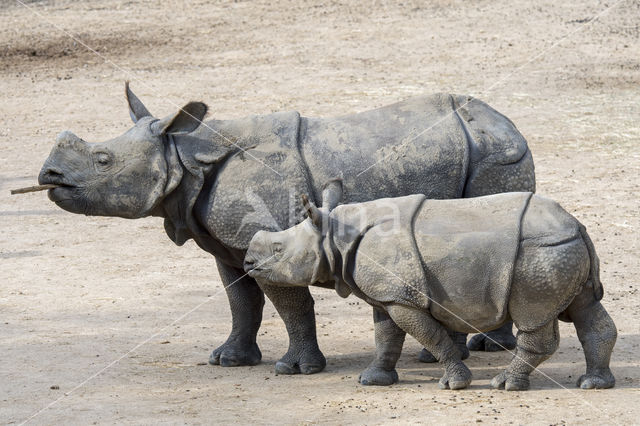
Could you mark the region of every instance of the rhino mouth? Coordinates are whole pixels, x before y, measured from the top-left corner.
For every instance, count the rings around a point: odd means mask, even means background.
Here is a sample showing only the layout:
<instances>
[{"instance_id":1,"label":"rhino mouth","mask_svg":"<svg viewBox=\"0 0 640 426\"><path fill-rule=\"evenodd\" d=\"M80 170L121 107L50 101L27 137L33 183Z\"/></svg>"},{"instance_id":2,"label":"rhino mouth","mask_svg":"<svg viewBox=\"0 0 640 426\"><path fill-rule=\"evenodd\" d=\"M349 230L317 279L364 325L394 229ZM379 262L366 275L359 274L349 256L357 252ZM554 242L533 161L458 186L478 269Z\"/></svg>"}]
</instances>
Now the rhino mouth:
<instances>
[{"instance_id":1,"label":"rhino mouth","mask_svg":"<svg viewBox=\"0 0 640 426\"><path fill-rule=\"evenodd\" d=\"M40 179L41 184L54 184L58 186L47 191L48 198L62 209L75 213L83 213L83 207L79 205L78 187L75 185L55 179Z\"/></svg>"},{"instance_id":2,"label":"rhino mouth","mask_svg":"<svg viewBox=\"0 0 640 426\"><path fill-rule=\"evenodd\" d=\"M250 266L245 264L244 266L245 272L251 276L254 274L257 274L264 270L265 269L257 266Z\"/></svg>"},{"instance_id":3,"label":"rhino mouth","mask_svg":"<svg viewBox=\"0 0 640 426\"><path fill-rule=\"evenodd\" d=\"M258 276L268 268L263 268L261 262L259 262L250 255L245 258L243 266L245 271L249 276L254 277Z\"/></svg>"},{"instance_id":4,"label":"rhino mouth","mask_svg":"<svg viewBox=\"0 0 640 426\"><path fill-rule=\"evenodd\" d=\"M76 197L74 197L77 188L73 185L69 185L57 184L60 185L56 188L50 189L48 191L48 198L55 203L60 207L66 210L72 209L72 205L76 203Z\"/></svg>"},{"instance_id":5,"label":"rhino mouth","mask_svg":"<svg viewBox=\"0 0 640 426\"><path fill-rule=\"evenodd\" d=\"M60 201L65 198L61 198L66 194L70 195L69 193L74 191L76 188L76 186L69 184L55 182L50 182L59 186L48 190L48 195L51 200L55 202Z\"/></svg>"},{"instance_id":6,"label":"rhino mouth","mask_svg":"<svg viewBox=\"0 0 640 426\"><path fill-rule=\"evenodd\" d=\"M65 180L61 173L56 172L52 173L47 172L49 173L42 174L42 172L38 178L38 183L41 185L50 184L57 185L58 188L49 189L49 193L56 190L60 188L72 188L77 187Z\"/></svg>"}]
</instances>

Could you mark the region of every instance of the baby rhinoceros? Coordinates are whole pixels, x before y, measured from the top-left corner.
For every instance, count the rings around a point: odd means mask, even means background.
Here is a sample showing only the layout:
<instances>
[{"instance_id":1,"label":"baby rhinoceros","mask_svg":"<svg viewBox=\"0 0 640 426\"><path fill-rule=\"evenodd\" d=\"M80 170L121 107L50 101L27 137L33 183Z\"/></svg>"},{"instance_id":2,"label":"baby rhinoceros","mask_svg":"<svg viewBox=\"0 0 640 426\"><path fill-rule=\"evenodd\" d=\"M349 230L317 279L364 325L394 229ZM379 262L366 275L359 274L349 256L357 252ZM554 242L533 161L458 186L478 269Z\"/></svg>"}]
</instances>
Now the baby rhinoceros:
<instances>
[{"instance_id":1,"label":"baby rhinoceros","mask_svg":"<svg viewBox=\"0 0 640 426\"><path fill-rule=\"evenodd\" d=\"M599 260L584 226L555 202L529 192L516 192L467 199L435 200L416 195L336 206L342 195L341 181L333 181L324 189L322 208L318 208L303 197L308 216L302 223L281 232L260 231L252 238L245 260L245 270L260 283L276 283L294 286L333 285L343 298L352 293L374 306L376 358L360 376L360 383L370 385L390 385L398 380L395 365L400 355L406 332L414 337L438 358L446 370L439 384L441 388L460 389L469 386L472 376L446 329L462 332L487 332L512 319L518 330L516 351L507 369L492 380L492 387L523 391L529 387L529 375L543 361L553 354L559 343L558 319L574 323L586 360L586 372L576 384L583 389L613 387L616 381L609 367L611 353L617 337L616 327L601 303L603 291L599 276Z\"/></svg>"}]
</instances>

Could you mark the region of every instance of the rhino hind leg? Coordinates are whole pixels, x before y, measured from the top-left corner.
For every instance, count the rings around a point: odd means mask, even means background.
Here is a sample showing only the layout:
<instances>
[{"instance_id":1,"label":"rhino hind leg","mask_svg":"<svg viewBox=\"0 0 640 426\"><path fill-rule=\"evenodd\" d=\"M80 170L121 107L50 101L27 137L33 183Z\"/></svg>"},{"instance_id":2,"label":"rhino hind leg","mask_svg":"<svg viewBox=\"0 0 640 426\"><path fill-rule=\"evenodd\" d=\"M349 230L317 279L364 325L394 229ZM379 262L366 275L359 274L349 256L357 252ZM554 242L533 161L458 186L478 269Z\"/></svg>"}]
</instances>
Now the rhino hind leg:
<instances>
[{"instance_id":1,"label":"rhino hind leg","mask_svg":"<svg viewBox=\"0 0 640 426\"><path fill-rule=\"evenodd\" d=\"M444 326L437 321L427 312L401 305L394 304L387 307L390 316L399 327L411 335L437 358L444 367L445 372L439 383L440 389L462 389L468 387L473 379L470 371L462 361L460 351L449 335Z\"/></svg>"},{"instance_id":2,"label":"rhino hind leg","mask_svg":"<svg viewBox=\"0 0 640 426\"><path fill-rule=\"evenodd\" d=\"M386 311L374 307L373 313L375 332L376 354L375 358L371 363L361 374L358 381L363 385L370 385L387 386L398 382L398 375L395 367L401 353L406 334L403 330L399 328L391 318Z\"/></svg>"},{"instance_id":3,"label":"rhino hind leg","mask_svg":"<svg viewBox=\"0 0 640 426\"><path fill-rule=\"evenodd\" d=\"M226 342L211 353L209 360L210 364L226 367L256 365L261 361L261 352L256 342L257 333L260 326L264 301L264 296L254 279L249 277L241 270L235 269L217 261L218 270L229 300L232 314L232 330Z\"/></svg>"},{"instance_id":4,"label":"rhino hind leg","mask_svg":"<svg viewBox=\"0 0 640 426\"><path fill-rule=\"evenodd\" d=\"M535 192L536 187L535 180L535 174L533 160L530 150L526 149L521 157L512 162L508 162L504 159L496 158L484 159L475 164L471 169L464 189L463 198L476 197L507 192Z\"/></svg>"},{"instance_id":5,"label":"rhino hind leg","mask_svg":"<svg viewBox=\"0 0 640 426\"><path fill-rule=\"evenodd\" d=\"M475 335L470 338L467 344L467 349L474 351L481 351L492 352L515 349L516 345L516 339L512 331L513 322L509 321L499 328L486 333L478 334Z\"/></svg>"},{"instance_id":6,"label":"rhino hind leg","mask_svg":"<svg viewBox=\"0 0 640 426\"><path fill-rule=\"evenodd\" d=\"M601 303L595 299L592 285L585 285L582 292L578 295L565 311L573 322L583 349L586 362L586 373L578 379L577 386L583 389L601 389L610 388L615 385L615 379L610 369L610 357L617 338L617 332L615 324Z\"/></svg>"},{"instance_id":7,"label":"rhino hind leg","mask_svg":"<svg viewBox=\"0 0 640 426\"><path fill-rule=\"evenodd\" d=\"M467 198L506 192L536 192L535 175L532 155L528 147L521 158L513 162L483 163L476 164L476 169L471 171L463 196ZM516 340L512 330L513 323L509 321L499 328L486 333L473 335L467 344L468 349L474 351L485 351L490 352L515 349L516 345Z\"/></svg>"},{"instance_id":8,"label":"rhino hind leg","mask_svg":"<svg viewBox=\"0 0 640 426\"><path fill-rule=\"evenodd\" d=\"M491 386L497 389L504 389L508 391L527 390L529 387L529 376L537 367L542 362L547 359L554 353L558 346L559 342L558 320L554 319L540 328L533 331L518 331L516 339L517 339L516 350L512 359L507 369L492 379Z\"/></svg>"}]
</instances>

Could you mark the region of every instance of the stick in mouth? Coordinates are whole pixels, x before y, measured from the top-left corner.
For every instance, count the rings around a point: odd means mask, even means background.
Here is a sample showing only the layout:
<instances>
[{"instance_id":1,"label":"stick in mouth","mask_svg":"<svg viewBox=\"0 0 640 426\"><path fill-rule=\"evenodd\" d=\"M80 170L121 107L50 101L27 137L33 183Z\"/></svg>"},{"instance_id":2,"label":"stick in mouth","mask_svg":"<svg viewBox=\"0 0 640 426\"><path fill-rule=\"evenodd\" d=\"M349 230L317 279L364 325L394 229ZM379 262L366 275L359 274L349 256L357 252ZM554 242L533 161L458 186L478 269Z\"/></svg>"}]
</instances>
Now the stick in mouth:
<instances>
[{"instance_id":1,"label":"stick in mouth","mask_svg":"<svg viewBox=\"0 0 640 426\"><path fill-rule=\"evenodd\" d=\"M17 194L21 194L40 191L56 188L60 186L61 185L51 184L45 184L43 185L39 185L22 188L11 190L11 194L13 195Z\"/></svg>"}]
</instances>

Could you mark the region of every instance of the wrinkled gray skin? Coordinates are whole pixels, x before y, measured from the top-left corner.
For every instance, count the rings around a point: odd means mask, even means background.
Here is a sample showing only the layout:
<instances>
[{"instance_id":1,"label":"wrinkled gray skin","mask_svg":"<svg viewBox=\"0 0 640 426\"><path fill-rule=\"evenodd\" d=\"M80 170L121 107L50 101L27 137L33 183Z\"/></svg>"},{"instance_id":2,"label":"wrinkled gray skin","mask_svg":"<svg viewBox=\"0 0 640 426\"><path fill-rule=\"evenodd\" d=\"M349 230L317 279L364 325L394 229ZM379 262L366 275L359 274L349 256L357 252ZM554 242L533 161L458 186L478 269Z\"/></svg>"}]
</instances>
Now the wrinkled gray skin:
<instances>
[{"instance_id":1,"label":"wrinkled gray skin","mask_svg":"<svg viewBox=\"0 0 640 426\"><path fill-rule=\"evenodd\" d=\"M211 354L210 363L225 366L254 365L262 358L255 339L261 322L264 294L254 279L243 274L242 263L251 237L259 230L281 230L300 222L303 216L297 199L303 192L319 198L322 184L332 177L343 176L347 202L357 202L421 192L432 198L457 198L517 190L534 191L534 165L525 140L507 118L474 98L443 94L416 98L368 112L330 119L304 118L293 112L248 117L236 120L211 120L200 126L208 108L200 102L188 103L180 112L158 121L126 86L127 97L134 126L123 135L102 143L88 143L68 131L60 134L40 173L39 182L65 185L50 191L50 198L64 209L76 213L137 218L151 215L163 217L167 234L179 246L190 238L215 257L232 310L232 331L226 342ZM307 288L263 287L284 321L290 338L289 350L275 367L280 374L321 372L327 362L317 346L313 301ZM511 326L493 336L507 347L512 341Z\"/></svg>"},{"instance_id":2,"label":"wrinkled gray skin","mask_svg":"<svg viewBox=\"0 0 640 426\"><path fill-rule=\"evenodd\" d=\"M609 368L610 356L617 337L616 327L600 302L603 292L599 274L599 261L592 243L583 226L555 202L535 195L518 193L486 196L465 204L465 200L426 200L419 195L340 206L329 212L339 198L328 187L323 204L329 207L320 209L307 202L308 218L298 225L281 232L259 231L252 239L245 260L245 270L262 284L301 286L341 283L335 287L344 298L352 292L374 306L376 357L358 379L363 385L389 385L398 381L395 365L400 355L406 332L414 337L438 358L446 370L438 385L443 389L460 389L469 386L472 376L447 329L465 332L491 330L512 319L518 329L516 351L509 366L491 381L492 387L509 390L526 390L529 386L529 374L555 351L559 343L558 319L574 323L586 358L586 372L576 383L583 389L614 387L615 379ZM496 217L495 227L507 230L507 236L487 234L493 214L518 203L523 206L513 214ZM398 204L402 226L387 229L390 201ZM456 216L463 218L463 231L442 229ZM470 206L487 210L475 216L457 212ZM495 279L480 285L475 280L486 274L494 274ZM503 244L508 248L491 247L492 242ZM386 209L376 218L376 209ZM364 214L367 223L358 222ZM471 235L477 228L479 238Z\"/></svg>"}]
</instances>

